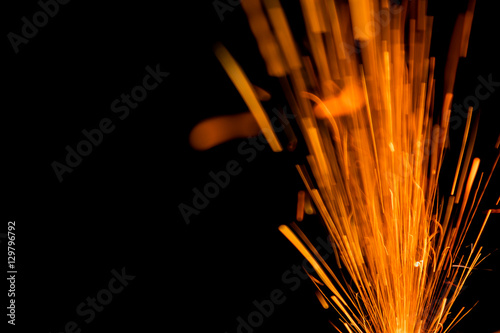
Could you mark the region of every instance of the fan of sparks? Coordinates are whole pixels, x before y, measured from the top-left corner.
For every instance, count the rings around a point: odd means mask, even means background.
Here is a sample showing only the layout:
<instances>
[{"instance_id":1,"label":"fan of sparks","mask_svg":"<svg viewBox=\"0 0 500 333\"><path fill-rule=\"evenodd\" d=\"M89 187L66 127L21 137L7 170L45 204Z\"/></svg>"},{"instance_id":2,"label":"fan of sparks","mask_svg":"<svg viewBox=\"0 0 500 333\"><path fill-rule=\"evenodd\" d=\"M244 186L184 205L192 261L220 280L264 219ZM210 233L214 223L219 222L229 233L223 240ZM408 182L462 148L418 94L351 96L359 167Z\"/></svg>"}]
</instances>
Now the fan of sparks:
<instances>
[{"instance_id":1,"label":"fan of sparks","mask_svg":"<svg viewBox=\"0 0 500 333\"><path fill-rule=\"evenodd\" d=\"M414 0L397 5L388 1L352 0L348 2L331 0L301 0L307 39L307 52L299 52L284 11L278 0L243 0L242 4L269 74L279 79L308 149L307 164L296 167L315 206L326 226L336 252L336 265L348 274L348 279L334 272L294 222L293 230L284 224L279 229L308 260L318 274L312 279L318 288L318 296L324 307L334 307L348 332L448 332L469 310L451 309L467 278L483 258L478 240L492 211L487 212L475 241L463 256L464 239L498 160L486 174L479 172L480 160L472 156L477 129L477 122L470 107L452 187L438 190L438 180L447 146L453 89L459 57L466 56L474 8L474 1L457 19L445 68L444 91L435 92L435 59L429 56L433 18L427 15L427 2ZM252 85L243 71L225 48L219 45L214 51L254 117L240 117L228 127L224 117L199 124L192 132L191 143L204 142L206 148L233 137L250 135L253 128L259 128L275 153L283 149L260 102L267 95L263 90ZM299 196L298 220L302 218L305 197L302 192ZM289 140L296 140L292 133Z\"/></svg>"}]
</instances>

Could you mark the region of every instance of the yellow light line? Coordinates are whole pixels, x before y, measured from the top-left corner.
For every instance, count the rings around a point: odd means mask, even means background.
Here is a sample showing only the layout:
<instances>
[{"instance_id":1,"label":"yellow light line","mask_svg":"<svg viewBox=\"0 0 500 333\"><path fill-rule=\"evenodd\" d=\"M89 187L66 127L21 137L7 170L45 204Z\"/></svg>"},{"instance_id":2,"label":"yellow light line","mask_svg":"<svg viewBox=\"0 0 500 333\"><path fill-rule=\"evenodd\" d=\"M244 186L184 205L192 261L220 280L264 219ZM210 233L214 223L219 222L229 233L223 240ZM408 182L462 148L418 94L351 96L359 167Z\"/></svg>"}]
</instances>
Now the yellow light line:
<instances>
[{"instance_id":1,"label":"yellow light line","mask_svg":"<svg viewBox=\"0 0 500 333\"><path fill-rule=\"evenodd\" d=\"M274 131L269 118L258 99L252 85L241 68L227 50L226 48L219 44L215 48L215 53L229 77L239 92L256 120L271 148L275 152L282 152L282 147Z\"/></svg>"}]
</instances>

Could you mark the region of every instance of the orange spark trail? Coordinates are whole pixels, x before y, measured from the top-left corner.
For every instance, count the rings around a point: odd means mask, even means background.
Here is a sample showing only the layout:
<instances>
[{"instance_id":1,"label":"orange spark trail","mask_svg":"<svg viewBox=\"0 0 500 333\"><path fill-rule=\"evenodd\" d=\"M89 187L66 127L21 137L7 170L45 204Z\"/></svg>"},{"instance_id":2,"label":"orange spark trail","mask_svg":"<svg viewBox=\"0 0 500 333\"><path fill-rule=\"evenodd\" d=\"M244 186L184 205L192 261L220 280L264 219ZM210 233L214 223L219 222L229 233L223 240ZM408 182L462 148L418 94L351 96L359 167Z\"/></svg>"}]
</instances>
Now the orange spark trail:
<instances>
[{"instance_id":1,"label":"orange spark trail","mask_svg":"<svg viewBox=\"0 0 500 333\"><path fill-rule=\"evenodd\" d=\"M500 156L499 152L488 176L484 176L484 163L473 156L478 127L478 118L469 107L466 126L452 184L449 189L439 190L439 178L447 148L453 91L459 59L466 56L476 0L470 0L466 13L459 16L454 28L443 78L435 76L436 61L430 54L433 18L427 15L427 1L421 0L394 5L389 0L300 0L307 40L307 51L302 57L279 0L243 0L242 4L269 74L279 78L308 151L307 162L296 167L307 191L298 193L296 218L301 221L314 211L319 214L333 243L336 265L343 273L335 273L296 224L292 230L284 224L278 228L313 267L317 275L310 278L318 288L316 295L324 308L334 307L346 331L360 333L401 332L423 332L446 333L469 312L462 308L457 313L453 306L465 282L482 259L479 239L491 214L499 209L490 209L470 250L464 256L462 245ZM282 147L259 100L262 93L255 89L225 47L217 46L216 55L243 98L274 152L282 151ZM236 132L222 130L220 136L209 140L208 146L237 136ZM296 147L298 139L287 127L287 135ZM444 90L436 92L436 80L443 80ZM443 97L442 105L437 105L436 94Z\"/></svg>"}]
</instances>

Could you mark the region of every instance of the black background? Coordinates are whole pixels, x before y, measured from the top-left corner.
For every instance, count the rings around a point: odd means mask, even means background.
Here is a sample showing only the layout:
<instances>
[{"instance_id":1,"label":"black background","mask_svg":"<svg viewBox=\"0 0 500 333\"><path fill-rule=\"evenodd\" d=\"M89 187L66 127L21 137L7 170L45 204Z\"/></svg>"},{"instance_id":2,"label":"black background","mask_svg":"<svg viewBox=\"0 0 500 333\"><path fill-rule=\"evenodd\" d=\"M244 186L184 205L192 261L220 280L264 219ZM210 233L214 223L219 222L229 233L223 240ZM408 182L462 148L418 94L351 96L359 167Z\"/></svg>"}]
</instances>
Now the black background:
<instances>
[{"instance_id":1,"label":"black background","mask_svg":"<svg viewBox=\"0 0 500 333\"><path fill-rule=\"evenodd\" d=\"M284 291L286 300L255 332L297 331L333 332L327 321L336 319L335 311L323 311L313 293L314 287L309 280L303 281L299 289L291 292L281 275L303 259L276 228L294 220L296 192L303 187L293 165L302 157L286 152L274 155L268 147L248 164L236 149L243 140L236 140L202 153L189 148L188 133L196 123L211 116L243 112L248 110L214 56L212 46L221 41L241 64L252 82L268 90L276 97L264 104L268 111L284 105L274 81L268 78L242 8L238 5L221 20L210 1L154 1L106 2L74 0L60 8L58 14L15 54L8 40L4 37L5 101L2 120L4 181L3 222L16 220L17 275L17 330L35 328L41 332L61 332L68 321L76 321L84 332L125 331L135 329L142 331L236 332L238 316L245 317L255 309L251 302L266 300L275 288ZM479 304L454 331L491 333L499 329L500 269L498 252L499 218L493 214L481 242L485 253L493 252L472 276L456 306L471 307L477 299ZM474 93L480 75L500 80L497 63L498 19L492 1L478 0L467 59L461 59L454 98L457 102ZM243 171L187 225L178 210L179 203L191 204L193 187L202 188L209 180L209 172L223 170L230 159L240 161ZM112 119L116 127L88 157L59 183L50 165L54 161L64 162L66 144L74 147L83 138L81 130L95 128L103 117ZM143 81L146 66L157 66L171 74L122 122L110 110L111 102ZM76 306L108 285L112 269L122 269L137 277L88 325L75 312ZM432 54L437 57L438 73L442 69L456 13L466 10L463 1L441 1L429 5L429 14L435 15ZM485 158L481 165L491 162L498 133L499 91L481 104L481 125L475 154ZM18 1L3 5L4 36L11 31L20 34L22 16L30 17L40 9L36 1ZM493 207L498 194L498 175L485 198L480 210ZM451 134L450 160L456 157L465 123ZM443 170L444 180L448 179L455 169L449 166ZM304 223L317 224L317 217L309 217ZM479 212L477 223L485 216ZM295 26L302 24L292 17Z\"/></svg>"}]
</instances>

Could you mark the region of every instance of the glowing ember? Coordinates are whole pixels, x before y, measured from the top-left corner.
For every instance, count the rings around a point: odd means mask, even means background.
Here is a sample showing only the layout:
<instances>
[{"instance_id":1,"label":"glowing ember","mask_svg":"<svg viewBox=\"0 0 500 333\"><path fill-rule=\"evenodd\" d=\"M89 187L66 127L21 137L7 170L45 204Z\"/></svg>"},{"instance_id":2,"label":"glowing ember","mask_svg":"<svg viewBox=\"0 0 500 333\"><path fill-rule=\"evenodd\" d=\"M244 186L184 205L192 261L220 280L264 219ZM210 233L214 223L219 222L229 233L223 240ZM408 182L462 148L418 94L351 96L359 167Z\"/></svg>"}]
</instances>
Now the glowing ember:
<instances>
[{"instance_id":1,"label":"glowing ember","mask_svg":"<svg viewBox=\"0 0 500 333\"><path fill-rule=\"evenodd\" d=\"M348 4L331 0L301 0L308 41L308 55L301 57L279 0L245 0L241 3L246 12L269 75L279 77L309 152L307 165L296 165L307 191L298 193L297 220L314 211L309 197L322 218L336 249L337 265L348 273L349 281L336 275L297 226L292 224L294 231L284 224L279 229L311 264L320 279L311 278L318 288L316 295L324 308L334 307L348 332L448 332L467 312L463 308L452 315L451 309L466 280L482 259L478 241L490 215L499 211L489 209L468 256L458 255L464 239L499 158L499 154L488 177L479 172L480 160L471 156L478 126L470 109L453 183L443 199L438 196L438 182L448 138L450 109L458 59L466 55L475 1L470 2L467 12L458 18L453 35L445 71L442 106L435 105L435 59L429 56L433 18L426 15L427 1L420 1L415 5L391 5L390 1L350 0ZM246 103L274 152L282 151L281 145L259 100L266 94L253 87L241 69L225 48L217 46L216 54ZM233 116L246 125L240 130L227 130L228 118L206 121L193 130L193 145L200 149L205 127L220 130L218 136L210 139L206 147L255 131L244 116ZM359 53L349 51L343 46L357 44Z\"/></svg>"}]
</instances>

